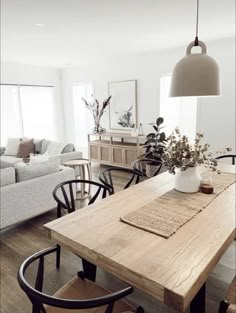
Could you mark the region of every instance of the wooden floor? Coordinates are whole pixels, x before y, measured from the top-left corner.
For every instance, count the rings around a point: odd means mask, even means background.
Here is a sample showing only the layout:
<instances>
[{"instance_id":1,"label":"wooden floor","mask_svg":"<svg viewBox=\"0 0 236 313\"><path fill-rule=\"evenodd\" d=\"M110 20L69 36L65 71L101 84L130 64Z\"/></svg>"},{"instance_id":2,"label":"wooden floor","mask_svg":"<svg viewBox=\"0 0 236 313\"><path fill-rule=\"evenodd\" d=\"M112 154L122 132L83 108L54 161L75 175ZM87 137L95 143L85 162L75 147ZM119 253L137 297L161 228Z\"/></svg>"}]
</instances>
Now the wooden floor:
<instances>
[{"instance_id":1,"label":"wooden floor","mask_svg":"<svg viewBox=\"0 0 236 313\"><path fill-rule=\"evenodd\" d=\"M48 222L56 218L56 212L55 210L35 218L16 226L1 232L0 269L1 277L0 313L31 313L31 304L18 285L16 277L19 266L24 259L35 252L52 245L52 242L47 238L43 225ZM236 246L234 242L227 251L211 274L207 282L207 313L217 313L219 301L224 297L225 290L235 274L235 252ZM45 292L53 293L59 286L67 281L74 276L81 267L80 259L68 251L62 250L62 263L60 271L55 271L55 258L50 258L46 264L45 287ZM172 313L175 311L170 310L159 303L152 298L137 291L129 298L144 307L147 313ZM99 283L113 290L117 290L125 285L124 284L102 270L98 270L98 274L97 279ZM125 180L125 176L117 175L115 182L118 189L122 188L122 184ZM93 178L95 181L100 167L94 164L93 169ZM29 280L34 279L34 268L29 271Z\"/></svg>"}]
</instances>

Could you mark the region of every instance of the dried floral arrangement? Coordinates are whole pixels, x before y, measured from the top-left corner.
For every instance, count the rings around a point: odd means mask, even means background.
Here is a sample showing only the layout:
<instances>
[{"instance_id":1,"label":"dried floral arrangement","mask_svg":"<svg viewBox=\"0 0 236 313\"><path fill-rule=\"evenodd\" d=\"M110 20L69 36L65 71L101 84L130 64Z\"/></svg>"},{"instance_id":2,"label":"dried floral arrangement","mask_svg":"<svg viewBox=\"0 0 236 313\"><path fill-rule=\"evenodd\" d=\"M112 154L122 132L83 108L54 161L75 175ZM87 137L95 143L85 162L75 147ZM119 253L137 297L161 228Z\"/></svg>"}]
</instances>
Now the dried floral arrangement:
<instances>
[{"instance_id":1,"label":"dried floral arrangement","mask_svg":"<svg viewBox=\"0 0 236 313\"><path fill-rule=\"evenodd\" d=\"M96 133L103 133L106 131L104 127L103 129L100 124L100 121L103 114L106 108L109 104L112 96L110 96L105 100L104 100L101 108L100 109L100 105L97 99L90 103L83 98L82 99L84 102L87 109L89 109L92 114L94 121L94 127L93 132Z\"/></svg>"},{"instance_id":2,"label":"dried floral arrangement","mask_svg":"<svg viewBox=\"0 0 236 313\"><path fill-rule=\"evenodd\" d=\"M184 172L187 168L194 167L198 165L203 165L208 169L214 172L220 173L217 167L218 163L214 156L219 153L223 153L223 151L210 152L209 149L210 145L208 143L202 144L201 141L204 136L202 132L198 132L195 139L194 144L190 144L188 137L184 135L182 135L178 127L177 127L167 139L166 142L165 152L162 156L164 164L167 168L170 173L175 174L177 168ZM230 151L230 148L226 148L225 151Z\"/></svg>"}]
</instances>

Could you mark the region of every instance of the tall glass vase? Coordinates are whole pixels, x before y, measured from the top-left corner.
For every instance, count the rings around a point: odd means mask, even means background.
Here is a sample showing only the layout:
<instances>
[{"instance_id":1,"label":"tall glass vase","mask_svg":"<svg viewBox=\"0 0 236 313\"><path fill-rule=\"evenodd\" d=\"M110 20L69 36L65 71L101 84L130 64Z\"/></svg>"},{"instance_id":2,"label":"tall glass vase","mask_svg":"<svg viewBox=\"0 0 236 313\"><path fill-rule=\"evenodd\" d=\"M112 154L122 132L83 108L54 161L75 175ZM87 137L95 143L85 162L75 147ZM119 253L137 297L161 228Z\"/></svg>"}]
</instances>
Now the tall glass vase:
<instances>
[{"instance_id":1,"label":"tall glass vase","mask_svg":"<svg viewBox=\"0 0 236 313\"><path fill-rule=\"evenodd\" d=\"M95 118L93 132L95 134L101 134L106 132L106 129L101 126L100 122L100 118L96 119Z\"/></svg>"}]
</instances>

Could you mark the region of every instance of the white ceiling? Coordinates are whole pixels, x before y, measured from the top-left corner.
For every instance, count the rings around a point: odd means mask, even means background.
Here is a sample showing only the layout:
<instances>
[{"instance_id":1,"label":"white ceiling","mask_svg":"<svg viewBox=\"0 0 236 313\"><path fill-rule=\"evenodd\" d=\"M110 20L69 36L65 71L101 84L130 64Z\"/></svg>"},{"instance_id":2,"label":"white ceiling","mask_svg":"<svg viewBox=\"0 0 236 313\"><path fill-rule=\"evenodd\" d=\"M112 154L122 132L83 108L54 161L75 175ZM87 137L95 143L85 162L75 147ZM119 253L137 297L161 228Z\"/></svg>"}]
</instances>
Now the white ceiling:
<instances>
[{"instance_id":1,"label":"white ceiling","mask_svg":"<svg viewBox=\"0 0 236 313\"><path fill-rule=\"evenodd\" d=\"M196 8L196 0L1 0L1 39L2 61L58 66L62 67L68 64L80 64L92 58L108 57L116 55L124 55L151 52L184 45L194 39ZM200 40L206 40L235 36L235 0L200 0ZM43 26L35 26L35 24L46 24Z\"/></svg>"}]
</instances>

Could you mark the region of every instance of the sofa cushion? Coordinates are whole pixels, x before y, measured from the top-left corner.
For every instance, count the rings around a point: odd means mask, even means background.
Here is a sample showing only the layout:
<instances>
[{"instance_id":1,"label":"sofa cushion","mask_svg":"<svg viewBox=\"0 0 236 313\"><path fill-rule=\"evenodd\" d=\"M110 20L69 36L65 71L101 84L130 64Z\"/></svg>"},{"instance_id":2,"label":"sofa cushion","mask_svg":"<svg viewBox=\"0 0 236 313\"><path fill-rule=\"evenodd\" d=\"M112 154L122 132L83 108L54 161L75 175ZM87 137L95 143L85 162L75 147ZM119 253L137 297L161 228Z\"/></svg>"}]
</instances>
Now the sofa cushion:
<instances>
[{"instance_id":1,"label":"sofa cushion","mask_svg":"<svg viewBox=\"0 0 236 313\"><path fill-rule=\"evenodd\" d=\"M4 152L4 155L11 156L16 156L18 151L18 149L20 142L20 138L8 138L7 144Z\"/></svg>"},{"instance_id":2,"label":"sofa cushion","mask_svg":"<svg viewBox=\"0 0 236 313\"><path fill-rule=\"evenodd\" d=\"M19 158L14 156L2 155L0 158L1 163L1 167L8 167L12 166L17 163L22 161L22 158ZM6 165L7 166L2 166L2 164Z\"/></svg>"},{"instance_id":3,"label":"sofa cushion","mask_svg":"<svg viewBox=\"0 0 236 313\"><path fill-rule=\"evenodd\" d=\"M15 171L14 167L9 167L7 168L1 169L0 172L0 185L1 187L11 184L15 183L16 180L15 175Z\"/></svg>"},{"instance_id":4,"label":"sofa cushion","mask_svg":"<svg viewBox=\"0 0 236 313\"><path fill-rule=\"evenodd\" d=\"M3 161L0 157L0 169L11 167L13 167L13 164Z\"/></svg>"},{"instance_id":5,"label":"sofa cushion","mask_svg":"<svg viewBox=\"0 0 236 313\"><path fill-rule=\"evenodd\" d=\"M31 139L27 141L21 141L18 148L17 157L22 158L28 158L32 152L33 154L34 152L34 141L35 140Z\"/></svg>"},{"instance_id":6,"label":"sofa cushion","mask_svg":"<svg viewBox=\"0 0 236 313\"><path fill-rule=\"evenodd\" d=\"M74 145L70 143L68 145L67 143L62 152L62 154L67 153L69 153L75 151Z\"/></svg>"},{"instance_id":7,"label":"sofa cushion","mask_svg":"<svg viewBox=\"0 0 236 313\"><path fill-rule=\"evenodd\" d=\"M58 172L60 168L60 160L59 158L55 158L44 162L37 163L31 164L27 164L24 166L17 167L15 168L16 172L16 181L18 182L27 180L46 175L56 172Z\"/></svg>"}]
</instances>

